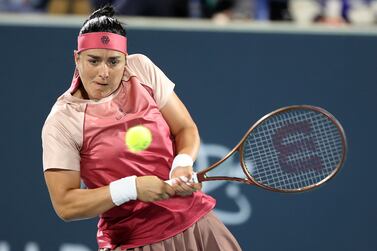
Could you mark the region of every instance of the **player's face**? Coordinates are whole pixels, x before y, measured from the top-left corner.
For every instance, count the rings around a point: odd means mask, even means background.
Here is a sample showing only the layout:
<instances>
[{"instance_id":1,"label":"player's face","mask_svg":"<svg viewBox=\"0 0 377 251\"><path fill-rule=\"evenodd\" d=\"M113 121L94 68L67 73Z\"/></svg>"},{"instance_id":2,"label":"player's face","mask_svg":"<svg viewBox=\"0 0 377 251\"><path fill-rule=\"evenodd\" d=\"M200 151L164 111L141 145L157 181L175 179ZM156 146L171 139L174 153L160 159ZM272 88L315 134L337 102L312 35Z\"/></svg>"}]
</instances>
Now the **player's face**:
<instances>
[{"instance_id":1,"label":"player's face","mask_svg":"<svg viewBox=\"0 0 377 251\"><path fill-rule=\"evenodd\" d=\"M98 100L108 96L114 92L118 87L123 76L124 69L126 62L125 54L117 51L106 49L90 49L84 51L79 54L75 53L75 59L82 83L89 99Z\"/></svg>"}]
</instances>

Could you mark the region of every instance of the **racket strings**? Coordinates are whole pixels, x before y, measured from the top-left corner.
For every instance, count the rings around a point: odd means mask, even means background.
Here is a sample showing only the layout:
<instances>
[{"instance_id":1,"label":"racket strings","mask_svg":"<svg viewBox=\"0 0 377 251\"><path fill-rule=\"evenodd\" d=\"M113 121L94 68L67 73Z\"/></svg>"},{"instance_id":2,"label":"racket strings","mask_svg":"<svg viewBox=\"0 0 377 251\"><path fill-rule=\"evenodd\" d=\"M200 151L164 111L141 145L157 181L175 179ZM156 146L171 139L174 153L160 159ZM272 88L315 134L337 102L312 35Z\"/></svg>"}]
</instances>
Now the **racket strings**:
<instances>
[{"instance_id":1,"label":"racket strings","mask_svg":"<svg viewBox=\"0 0 377 251\"><path fill-rule=\"evenodd\" d=\"M302 109L297 110L288 110L274 115L263 122L251 131L244 144L243 153L244 162L250 174L257 183L276 189L283 190L298 190L318 183L333 173L341 161L344 147L341 134L335 124L322 113L310 110Z\"/></svg>"}]
</instances>

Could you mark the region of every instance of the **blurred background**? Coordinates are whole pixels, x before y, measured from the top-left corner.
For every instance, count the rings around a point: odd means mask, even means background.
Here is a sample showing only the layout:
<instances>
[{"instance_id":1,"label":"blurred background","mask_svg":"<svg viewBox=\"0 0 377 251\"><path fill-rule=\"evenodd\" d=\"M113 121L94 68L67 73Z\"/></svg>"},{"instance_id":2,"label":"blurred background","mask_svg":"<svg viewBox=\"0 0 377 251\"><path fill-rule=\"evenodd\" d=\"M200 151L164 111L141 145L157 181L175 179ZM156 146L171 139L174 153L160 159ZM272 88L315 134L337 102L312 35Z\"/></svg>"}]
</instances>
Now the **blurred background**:
<instances>
[{"instance_id":1,"label":"blurred background","mask_svg":"<svg viewBox=\"0 0 377 251\"><path fill-rule=\"evenodd\" d=\"M130 16L167 17L192 18L200 18L211 19L218 22L227 22L233 20L258 21L283 21L301 23L318 23L330 25L361 24L372 24L376 23L377 11L377 0L160 0L156 1L150 0L0 0L0 12L30 13L34 12L38 13L57 14L87 14L91 11L107 3L110 3L115 6L118 14Z\"/></svg>"},{"instance_id":2,"label":"blurred background","mask_svg":"<svg viewBox=\"0 0 377 251\"><path fill-rule=\"evenodd\" d=\"M201 132L202 144L195 168L200 169L220 159L230 151L251 125L266 113L283 106L305 104L323 107L336 116L343 125L348 139L349 151L345 165L338 175L322 187L302 194L279 194L235 183L209 182L204 185L204 191L217 199L216 213L237 238L245 251L356 251L377 251L377 171L373 159L375 155L377 138L377 70L376 66L377 44L377 0L115 0L111 1L79 0L0 0L0 85L0 105L2 109L0 151L1 156L0 209L0 251L96 251L96 219L65 223L59 219L52 208L43 177L42 166L41 129L45 120L58 96L68 89L74 69L73 55L79 29L91 11L107 3L114 4L121 21L127 25L129 54L144 53L176 83L176 91L189 109ZM228 175L241 176L236 157L225 162L220 172Z\"/></svg>"}]
</instances>

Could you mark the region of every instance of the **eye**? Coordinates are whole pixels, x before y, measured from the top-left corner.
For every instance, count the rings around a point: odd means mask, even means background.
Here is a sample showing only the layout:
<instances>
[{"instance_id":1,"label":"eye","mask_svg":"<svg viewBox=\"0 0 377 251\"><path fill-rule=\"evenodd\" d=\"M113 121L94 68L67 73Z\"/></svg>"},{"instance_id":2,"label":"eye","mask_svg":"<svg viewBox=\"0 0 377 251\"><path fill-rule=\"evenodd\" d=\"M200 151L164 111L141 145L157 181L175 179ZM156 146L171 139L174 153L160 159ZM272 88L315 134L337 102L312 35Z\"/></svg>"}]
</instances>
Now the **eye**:
<instances>
[{"instance_id":1,"label":"eye","mask_svg":"<svg viewBox=\"0 0 377 251\"><path fill-rule=\"evenodd\" d=\"M92 65L96 65L98 62L98 60L94 59L90 59L88 60Z\"/></svg>"},{"instance_id":2,"label":"eye","mask_svg":"<svg viewBox=\"0 0 377 251\"><path fill-rule=\"evenodd\" d=\"M110 65L113 66L117 65L119 62L120 61L116 59L112 59L111 61L110 59Z\"/></svg>"}]
</instances>

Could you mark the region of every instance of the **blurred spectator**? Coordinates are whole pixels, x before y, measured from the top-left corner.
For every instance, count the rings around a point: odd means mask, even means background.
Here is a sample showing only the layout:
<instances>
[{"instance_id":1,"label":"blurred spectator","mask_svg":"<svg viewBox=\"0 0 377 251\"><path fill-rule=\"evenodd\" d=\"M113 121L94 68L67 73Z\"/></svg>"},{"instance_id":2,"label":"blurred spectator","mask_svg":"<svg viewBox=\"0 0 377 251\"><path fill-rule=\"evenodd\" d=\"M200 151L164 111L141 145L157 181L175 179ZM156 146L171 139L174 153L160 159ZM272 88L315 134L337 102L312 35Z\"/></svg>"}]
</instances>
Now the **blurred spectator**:
<instances>
[{"instance_id":1,"label":"blurred spectator","mask_svg":"<svg viewBox=\"0 0 377 251\"><path fill-rule=\"evenodd\" d=\"M251 18L257 20L288 21L293 20L300 23L306 23L306 24L315 22L330 25L344 25L348 23L355 24L372 24L376 22L377 6L377 0L252 0L254 12Z\"/></svg>"},{"instance_id":2,"label":"blurred spectator","mask_svg":"<svg viewBox=\"0 0 377 251\"><path fill-rule=\"evenodd\" d=\"M289 0L248 0L252 2L252 11L251 18L255 20L262 21L287 21L291 20L291 17L289 12L288 7Z\"/></svg>"},{"instance_id":3,"label":"blurred spectator","mask_svg":"<svg viewBox=\"0 0 377 251\"><path fill-rule=\"evenodd\" d=\"M255 5L254 0L236 0L233 8L232 9L232 18L235 19L255 19L254 9Z\"/></svg>"},{"instance_id":4,"label":"blurred spectator","mask_svg":"<svg viewBox=\"0 0 377 251\"><path fill-rule=\"evenodd\" d=\"M359 25L359 24L363 25L368 24L366 25L372 24L376 22L377 6L377 1L375 0L348 0L348 9L346 10L345 17L348 22Z\"/></svg>"},{"instance_id":5,"label":"blurred spectator","mask_svg":"<svg viewBox=\"0 0 377 251\"><path fill-rule=\"evenodd\" d=\"M290 21L292 20L288 7L289 1L287 0L269 0L269 20L274 21Z\"/></svg>"},{"instance_id":6,"label":"blurred spectator","mask_svg":"<svg viewBox=\"0 0 377 251\"><path fill-rule=\"evenodd\" d=\"M325 25L342 26L347 24L364 25L376 24L377 20L377 0L0 0L0 11L15 12L43 12L47 11L53 14L88 14L92 9L96 9L108 3L112 4L119 15L135 16L170 17L212 18L216 22L226 22L236 19L264 21L293 21L300 24L320 23Z\"/></svg>"},{"instance_id":7,"label":"blurred spectator","mask_svg":"<svg viewBox=\"0 0 377 251\"><path fill-rule=\"evenodd\" d=\"M97 9L109 3L114 7L118 14L132 16L145 16L168 17L186 17L189 15L188 8L188 0L91 0L92 6L93 9Z\"/></svg>"},{"instance_id":8,"label":"blurred spectator","mask_svg":"<svg viewBox=\"0 0 377 251\"><path fill-rule=\"evenodd\" d=\"M293 20L294 21L299 24L305 24L305 25L313 23L315 20L319 18L322 9L318 1L316 0L290 0L289 3L289 10Z\"/></svg>"},{"instance_id":9,"label":"blurred spectator","mask_svg":"<svg viewBox=\"0 0 377 251\"><path fill-rule=\"evenodd\" d=\"M235 4L235 0L203 0L201 1L202 11L202 17L209 18L215 17L213 16L220 13L223 13L227 15L230 15L230 13Z\"/></svg>"},{"instance_id":10,"label":"blurred spectator","mask_svg":"<svg viewBox=\"0 0 377 251\"><path fill-rule=\"evenodd\" d=\"M43 12L47 11L53 14L85 14L89 13L90 9L90 5L89 0L0 0L0 11L13 12Z\"/></svg>"},{"instance_id":11,"label":"blurred spectator","mask_svg":"<svg viewBox=\"0 0 377 251\"><path fill-rule=\"evenodd\" d=\"M315 22L327 25L338 26L342 26L348 24L373 24L376 22L377 6L377 0L290 0L289 8L294 20L299 23L311 23Z\"/></svg>"},{"instance_id":12,"label":"blurred spectator","mask_svg":"<svg viewBox=\"0 0 377 251\"><path fill-rule=\"evenodd\" d=\"M47 6L48 0L0 0L0 11L15 12L38 12L45 11Z\"/></svg>"},{"instance_id":13,"label":"blurred spectator","mask_svg":"<svg viewBox=\"0 0 377 251\"><path fill-rule=\"evenodd\" d=\"M91 8L90 1L88 0L46 0L49 2L48 5L48 12L54 14L80 14L85 15L91 12Z\"/></svg>"},{"instance_id":14,"label":"blurred spectator","mask_svg":"<svg viewBox=\"0 0 377 251\"><path fill-rule=\"evenodd\" d=\"M115 8L118 14L132 16L144 16L167 17L199 17L210 18L218 13L225 12L233 7L235 0L91 0L93 9L96 9L108 3L112 4Z\"/></svg>"},{"instance_id":15,"label":"blurred spectator","mask_svg":"<svg viewBox=\"0 0 377 251\"><path fill-rule=\"evenodd\" d=\"M317 22L324 23L322 24L337 25L342 25L346 24L348 20L347 16L347 12L349 7L348 4L348 0L318 0L319 3L321 7L320 15L319 13L318 17L314 20Z\"/></svg>"}]
</instances>

